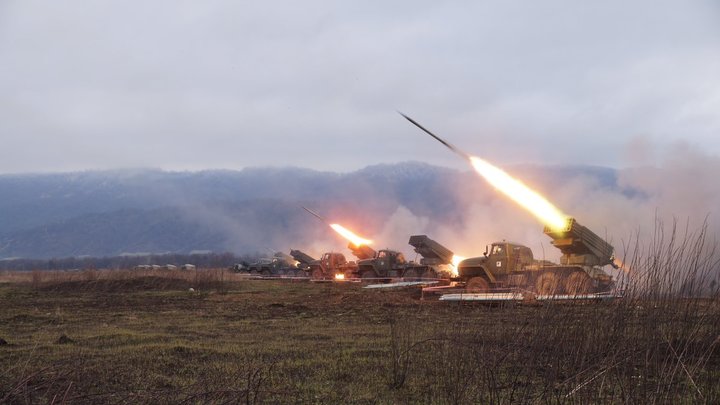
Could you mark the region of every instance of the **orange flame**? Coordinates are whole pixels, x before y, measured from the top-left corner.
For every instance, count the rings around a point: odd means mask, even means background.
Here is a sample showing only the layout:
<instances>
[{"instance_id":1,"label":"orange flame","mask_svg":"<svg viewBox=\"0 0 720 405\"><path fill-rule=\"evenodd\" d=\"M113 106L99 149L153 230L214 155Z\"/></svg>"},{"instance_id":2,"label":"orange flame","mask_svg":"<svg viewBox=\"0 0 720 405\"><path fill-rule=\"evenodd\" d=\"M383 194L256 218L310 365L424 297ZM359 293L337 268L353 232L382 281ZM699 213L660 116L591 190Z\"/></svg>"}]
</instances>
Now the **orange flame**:
<instances>
[{"instance_id":1,"label":"orange flame","mask_svg":"<svg viewBox=\"0 0 720 405\"><path fill-rule=\"evenodd\" d=\"M613 266L627 274L631 271L630 267L625 264L622 260L618 258L614 258L613 261Z\"/></svg>"},{"instance_id":2,"label":"orange flame","mask_svg":"<svg viewBox=\"0 0 720 405\"><path fill-rule=\"evenodd\" d=\"M340 273L339 273L335 275L335 279L338 280L343 280L345 279L345 275Z\"/></svg>"},{"instance_id":3,"label":"orange flame","mask_svg":"<svg viewBox=\"0 0 720 405\"><path fill-rule=\"evenodd\" d=\"M565 227L567 216L554 206L542 196L505 172L499 168L482 159L473 156L469 158L475 170L479 174L494 187L505 194L511 199L529 211L534 215L544 224L554 229L561 229Z\"/></svg>"},{"instance_id":4,"label":"orange flame","mask_svg":"<svg viewBox=\"0 0 720 405\"><path fill-rule=\"evenodd\" d=\"M459 263L467 258L462 256L457 255L453 255L451 262L450 268L452 273L455 277L459 276L458 267Z\"/></svg>"},{"instance_id":5,"label":"orange flame","mask_svg":"<svg viewBox=\"0 0 720 405\"><path fill-rule=\"evenodd\" d=\"M371 244L372 240L365 239L355 234L354 233L338 224L330 224L330 227L338 233L356 246L367 245Z\"/></svg>"}]
</instances>

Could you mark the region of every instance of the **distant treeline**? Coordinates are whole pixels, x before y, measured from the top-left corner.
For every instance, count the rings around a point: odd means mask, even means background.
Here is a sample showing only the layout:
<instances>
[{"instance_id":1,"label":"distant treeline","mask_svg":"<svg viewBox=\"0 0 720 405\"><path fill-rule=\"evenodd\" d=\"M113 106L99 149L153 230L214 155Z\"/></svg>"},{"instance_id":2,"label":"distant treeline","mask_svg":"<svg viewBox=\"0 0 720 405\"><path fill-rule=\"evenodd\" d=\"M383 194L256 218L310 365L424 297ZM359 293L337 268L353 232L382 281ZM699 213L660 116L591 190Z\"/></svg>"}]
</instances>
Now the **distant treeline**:
<instances>
[{"instance_id":1,"label":"distant treeline","mask_svg":"<svg viewBox=\"0 0 720 405\"><path fill-rule=\"evenodd\" d=\"M208 253L206 254L172 254L129 256L99 257L76 257L45 259L17 259L0 261L0 270L26 271L37 270L109 269L126 269L141 265L163 265L170 264L178 266L185 264L192 264L200 268L212 268L229 267L237 263L249 263L255 261L261 255L257 254L239 256L231 253Z\"/></svg>"}]
</instances>

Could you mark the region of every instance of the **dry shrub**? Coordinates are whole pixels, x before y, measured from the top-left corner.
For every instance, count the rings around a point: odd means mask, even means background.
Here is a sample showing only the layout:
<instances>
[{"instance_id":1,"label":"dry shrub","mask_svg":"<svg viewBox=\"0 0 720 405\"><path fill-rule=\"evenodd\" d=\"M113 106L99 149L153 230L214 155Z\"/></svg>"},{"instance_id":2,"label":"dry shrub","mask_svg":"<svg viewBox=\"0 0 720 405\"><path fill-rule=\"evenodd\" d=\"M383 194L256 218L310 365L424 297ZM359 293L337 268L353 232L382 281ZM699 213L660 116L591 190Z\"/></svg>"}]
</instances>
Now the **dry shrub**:
<instances>
[{"instance_id":1,"label":"dry shrub","mask_svg":"<svg viewBox=\"0 0 720 405\"><path fill-rule=\"evenodd\" d=\"M463 305L458 305L458 319L436 331L424 329L429 336L424 336L414 322L393 326L389 353L398 353L398 347L409 348L408 361L390 369L389 381L397 381L398 368L406 386L424 390L434 403L720 403L720 389L716 381L720 375L720 298L715 282L720 272L719 259L715 246L707 243L706 226L695 232L679 231L674 222L668 232L658 231L648 246L636 244L629 251L629 271L619 282L625 289L625 298L610 302L582 303L550 303L536 307L492 309L494 315L509 322L478 326L463 320ZM430 339L432 344L415 344Z\"/></svg>"}]
</instances>

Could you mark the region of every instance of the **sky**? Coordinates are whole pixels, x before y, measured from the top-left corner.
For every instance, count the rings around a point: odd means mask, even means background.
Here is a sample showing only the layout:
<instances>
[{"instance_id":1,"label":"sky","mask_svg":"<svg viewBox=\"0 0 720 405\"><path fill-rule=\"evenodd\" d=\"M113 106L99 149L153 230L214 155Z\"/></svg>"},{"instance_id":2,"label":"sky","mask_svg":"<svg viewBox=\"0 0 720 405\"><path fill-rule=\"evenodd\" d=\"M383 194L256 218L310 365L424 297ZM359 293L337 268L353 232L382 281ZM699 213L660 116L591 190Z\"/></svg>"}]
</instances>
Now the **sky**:
<instances>
[{"instance_id":1,"label":"sky","mask_svg":"<svg viewBox=\"0 0 720 405\"><path fill-rule=\"evenodd\" d=\"M220 0L194 1L66 1L2 0L0 12L0 173L45 172L145 167L173 170L233 169L260 166L297 166L330 171L350 171L374 164L416 160L449 167L467 167L396 113L404 112L463 149L501 165L520 163L577 164L622 167L655 164L656 156L679 147L696 149L712 156L720 155L720 7L714 1L543 1L379 1L345 2L311 0L262 2Z\"/></svg>"}]
</instances>

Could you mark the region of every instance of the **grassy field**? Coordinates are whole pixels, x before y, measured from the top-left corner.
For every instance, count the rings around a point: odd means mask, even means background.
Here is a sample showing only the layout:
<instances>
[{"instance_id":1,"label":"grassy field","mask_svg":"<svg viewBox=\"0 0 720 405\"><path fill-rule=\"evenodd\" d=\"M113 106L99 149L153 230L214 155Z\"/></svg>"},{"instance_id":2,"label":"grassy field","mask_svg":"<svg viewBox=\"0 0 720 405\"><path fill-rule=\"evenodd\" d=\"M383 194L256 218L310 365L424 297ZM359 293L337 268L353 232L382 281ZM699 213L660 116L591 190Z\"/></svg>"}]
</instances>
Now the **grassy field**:
<instances>
[{"instance_id":1,"label":"grassy field","mask_svg":"<svg viewBox=\"0 0 720 405\"><path fill-rule=\"evenodd\" d=\"M228 274L207 271L199 276L180 272L138 273L100 273L0 275L0 337L7 343L0 345L0 403L504 403L720 403L720 340L720 303L715 299L625 300L609 303L493 306L420 300L419 290L369 291L352 284L315 284L307 282L244 280Z\"/></svg>"}]
</instances>

